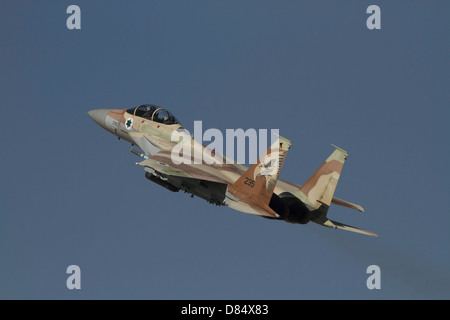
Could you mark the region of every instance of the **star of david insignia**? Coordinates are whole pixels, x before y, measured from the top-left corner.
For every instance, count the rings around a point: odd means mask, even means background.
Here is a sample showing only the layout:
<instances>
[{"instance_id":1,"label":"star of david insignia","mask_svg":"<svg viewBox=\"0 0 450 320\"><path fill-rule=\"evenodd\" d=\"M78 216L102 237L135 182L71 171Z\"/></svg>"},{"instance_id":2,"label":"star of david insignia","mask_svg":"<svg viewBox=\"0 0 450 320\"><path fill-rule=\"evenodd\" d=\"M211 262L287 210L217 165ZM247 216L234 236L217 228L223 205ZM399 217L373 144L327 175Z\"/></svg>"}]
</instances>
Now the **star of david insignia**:
<instances>
[{"instance_id":1,"label":"star of david insignia","mask_svg":"<svg viewBox=\"0 0 450 320\"><path fill-rule=\"evenodd\" d=\"M125 123L127 131L128 130L130 130L132 126L133 121L132 118L128 118L130 119L127 119Z\"/></svg>"}]
</instances>

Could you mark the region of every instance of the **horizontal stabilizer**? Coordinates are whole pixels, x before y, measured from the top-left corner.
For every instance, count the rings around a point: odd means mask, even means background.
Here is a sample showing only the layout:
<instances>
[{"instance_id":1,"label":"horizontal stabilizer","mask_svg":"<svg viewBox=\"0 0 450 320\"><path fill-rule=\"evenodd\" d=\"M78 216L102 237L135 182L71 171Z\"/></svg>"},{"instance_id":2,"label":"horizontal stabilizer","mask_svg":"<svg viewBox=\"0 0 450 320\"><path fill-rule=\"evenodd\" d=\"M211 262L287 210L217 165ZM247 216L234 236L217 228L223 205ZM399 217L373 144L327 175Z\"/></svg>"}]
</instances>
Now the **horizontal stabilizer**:
<instances>
[{"instance_id":1,"label":"horizontal stabilizer","mask_svg":"<svg viewBox=\"0 0 450 320\"><path fill-rule=\"evenodd\" d=\"M331 203L337 205L350 208L357 210L361 212L364 212L364 208L361 205L357 204L344 200L334 197L333 196Z\"/></svg>"},{"instance_id":2,"label":"horizontal stabilizer","mask_svg":"<svg viewBox=\"0 0 450 320\"><path fill-rule=\"evenodd\" d=\"M331 220L327 219L323 221L312 221L325 226L331 228L339 229L353 232L367 235L372 236L378 237L378 235L372 232L361 229L351 226L338 222Z\"/></svg>"}]
</instances>

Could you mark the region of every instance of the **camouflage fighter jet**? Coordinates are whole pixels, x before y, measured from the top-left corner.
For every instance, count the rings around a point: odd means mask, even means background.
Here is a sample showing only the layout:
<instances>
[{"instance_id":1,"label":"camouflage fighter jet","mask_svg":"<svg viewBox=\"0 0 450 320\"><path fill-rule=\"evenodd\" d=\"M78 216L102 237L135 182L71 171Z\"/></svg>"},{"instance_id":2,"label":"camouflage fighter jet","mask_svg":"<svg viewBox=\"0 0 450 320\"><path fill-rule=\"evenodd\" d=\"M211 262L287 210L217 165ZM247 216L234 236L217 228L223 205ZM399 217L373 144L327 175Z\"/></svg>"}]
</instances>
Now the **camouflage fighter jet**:
<instances>
[{"instance_id":1,"label":"camouflage fighter jet","mask_svg":"<svg viewBox=\"0 0 450 320\"><path fill-rule=\"evenodd\" d=\"M377 237L377 234L328 219L327 214L331 203L364 212L363 206L333 197L343 165L348 155L346 151L333 145L335 149L313 175L302 186L278 179L288 151L292 143L281 136L252 166L248 167L233 161L220 154L215 154L215 150L204 150L207 148L189 136L189 142L195 158L195 148L200 148L203 154L209 155L214 158L220 157L224 160L220 164L204 158L199 161L185 162L173 161L172 150L180 141L172 141L172 134L176 131L182 134L184 130L181 124L168 110L155 105L148 104L129 109L96 109L88 112L89 116L100 126L118 137L132 143L131 151L145 160L136 164L144 167L146 178L173 192L184 191L204 199L215 205L223 205L242 212L258 215L269 219L282 220L292 223L305 224L311 221L326 227L345 230ZM135 144L142 152L132 149Z\"/></svg>"}]
</instances>

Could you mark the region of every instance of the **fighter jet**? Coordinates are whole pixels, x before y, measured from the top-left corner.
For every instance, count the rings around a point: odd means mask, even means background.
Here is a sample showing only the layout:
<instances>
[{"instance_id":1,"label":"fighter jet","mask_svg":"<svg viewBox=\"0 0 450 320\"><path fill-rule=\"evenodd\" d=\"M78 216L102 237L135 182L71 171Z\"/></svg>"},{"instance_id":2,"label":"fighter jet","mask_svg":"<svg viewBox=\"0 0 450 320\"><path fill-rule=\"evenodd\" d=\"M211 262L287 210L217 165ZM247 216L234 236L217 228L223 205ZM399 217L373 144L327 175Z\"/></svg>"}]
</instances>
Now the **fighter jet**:
<instances>
[{"instance_id":1,"label":"fighter jet","mask_svg":"<svg viewBox=\"0 0 450 320\"><path fill-rule=\"evenodd\" d=\"M348 156L346 151L336 146L331 154L319 168L302 186L278 178L291 144L289 140L280 136L272 146L252 165L248 167L234 161L215 162L210 159L201 159L201 161L174 161L173 154L174 147L180 144L181 138L173 141L174 133L183 138L184 128L174 115L166 109L153 104L145 104L129 109L96 109L88 112L89 116L100 126L118 137L131 143L131 151L144 160L136 163L144 168L146 178L173 192L183 191L202 198L215 205L226 206L241 212L248 213L275 220L283 220L290 223L305 224L311 221L326 227L345 230L372 236L378 236L377 234L328 219L327 214L331 204L347 207L364 212L363 206L333 197L344 163ZM206 147L189 136L188 144L192 149L192 157L200 147L201 153L217 159L229 160L226 156L216 153L214 149L205 151ZM132 147L137 146L140 152Z\"/></svg>"}]
</instances>

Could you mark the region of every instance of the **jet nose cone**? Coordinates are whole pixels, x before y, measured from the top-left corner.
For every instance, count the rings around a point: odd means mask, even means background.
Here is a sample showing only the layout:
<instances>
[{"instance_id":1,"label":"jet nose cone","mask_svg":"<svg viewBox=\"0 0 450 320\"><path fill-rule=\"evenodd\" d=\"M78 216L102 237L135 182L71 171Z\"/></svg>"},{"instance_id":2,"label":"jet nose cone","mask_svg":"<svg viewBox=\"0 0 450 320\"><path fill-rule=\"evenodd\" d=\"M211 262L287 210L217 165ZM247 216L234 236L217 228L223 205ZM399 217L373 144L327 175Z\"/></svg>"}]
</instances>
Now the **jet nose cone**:
<instances>
[{"instance_id":1,"label":"jet nose cone","mask_svg":"<svg viewBox=\"0 0 450 320\"><path fill-rule=\"evenodd\" d=\"M105 121L106 115L113 109L95 109L90 111L89 110L88 114L92 120L93 120L99 125L104 128L105 128Z\"/></svg>"}]
</instances>

